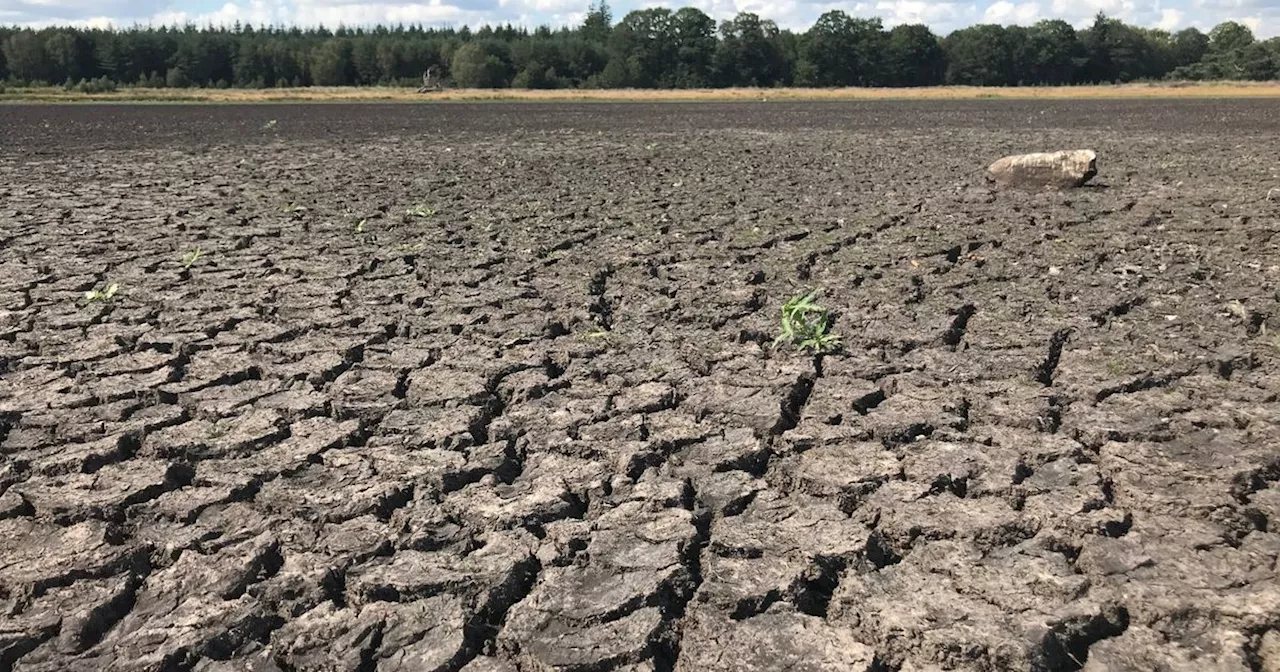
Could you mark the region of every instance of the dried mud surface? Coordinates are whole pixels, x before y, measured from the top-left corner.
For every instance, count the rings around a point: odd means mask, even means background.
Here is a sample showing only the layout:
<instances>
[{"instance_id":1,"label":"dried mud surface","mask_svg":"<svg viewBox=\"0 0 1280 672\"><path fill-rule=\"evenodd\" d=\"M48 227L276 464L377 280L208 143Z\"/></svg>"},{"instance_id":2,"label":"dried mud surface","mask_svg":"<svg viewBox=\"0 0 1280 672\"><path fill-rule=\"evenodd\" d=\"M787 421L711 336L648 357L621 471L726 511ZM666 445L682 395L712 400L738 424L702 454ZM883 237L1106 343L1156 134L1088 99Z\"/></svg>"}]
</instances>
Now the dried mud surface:
<instances>
[{"instance_id":1,"label":"dried mud surface","mask_svg":"<svg viewBox=\"0 0 1280 672\"><path fill-rule=\"evenodd\" d=\"M854 104L0 107L0 670L456 670L494 672L557 670L1280 670L1280 302L1277 246L1280 116L1269 102L1088 102ZM1091 187L1062 194L989 191L978 170L1006 152L1095 148L1100 172ZM817 357L770 347L782 301L813 287L837 313L844 351ZM120 288L109 302L83 298L113 282Z\"/></svg>"}]
</instances>

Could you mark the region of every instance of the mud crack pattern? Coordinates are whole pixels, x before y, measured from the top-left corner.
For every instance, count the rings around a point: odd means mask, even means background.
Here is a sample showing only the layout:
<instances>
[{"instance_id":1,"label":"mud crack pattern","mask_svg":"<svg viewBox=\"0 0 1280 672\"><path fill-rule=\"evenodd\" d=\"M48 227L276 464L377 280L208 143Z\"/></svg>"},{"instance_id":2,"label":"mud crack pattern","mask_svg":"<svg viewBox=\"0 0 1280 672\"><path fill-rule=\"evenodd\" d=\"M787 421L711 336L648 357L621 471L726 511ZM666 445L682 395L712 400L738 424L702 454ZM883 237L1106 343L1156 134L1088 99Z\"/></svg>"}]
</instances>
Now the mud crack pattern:
<instances>
[{"instance_id":1,"label":"mud crack pattern","mask_svg":"<svg viewBox=\"0 0 1280 672\"><path fill-rule=\"evenodd\" d=\"M0 668L19 670L363 671L974 670L1280 670L1280 368L1277 225L1280 145L1275 107L1259 103L929 103L854 104L139 107L6 107L0 135ZM973 171L1003 153L1081 146L1100 152L1097 185L1061 195L989 191ZM770 349L780 304L818 286L846 349L818 357Z\"/></svg>"}]
</instances>

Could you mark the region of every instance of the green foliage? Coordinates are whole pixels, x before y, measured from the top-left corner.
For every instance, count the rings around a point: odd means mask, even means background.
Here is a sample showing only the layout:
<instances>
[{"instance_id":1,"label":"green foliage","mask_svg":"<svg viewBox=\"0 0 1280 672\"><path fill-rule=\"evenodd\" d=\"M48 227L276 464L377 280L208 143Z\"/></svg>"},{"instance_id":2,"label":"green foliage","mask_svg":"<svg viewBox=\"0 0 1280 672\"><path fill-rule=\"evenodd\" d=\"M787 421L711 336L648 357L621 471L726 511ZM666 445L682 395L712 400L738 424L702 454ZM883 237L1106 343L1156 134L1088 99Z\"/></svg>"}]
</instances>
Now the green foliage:
<instances>
[{"instance_id":1,"label":"green foliage","mask_svg":"<svg viewBox=\"0 0 1280 672\"><path fill-rule=\"evenodd\" d=\"M668 86L676 88L702 88L712 85L712 68L717 45L717 27L715 21L697 8L685 7L676 11L672 16L671 32L674 38L673 62L668 70L658 75L658 79Z\"/></svg>"},{"instance_id":2,"label":"green foliage","mask_svg":"<svg viewBox=\"0 0 1280 672\"><path fill-rule=\"evenodd\" d=\"M774 347L784 344L796 345L803 350L808 350L818 353L833 351L841 347L841 338L831 332L833 318L828 309L814 302L818 289L806 295L794 297L781 307L780 332L774 343Z\"/></svg>"},{"instance_id":3,"label":"green foliage","mask_svg":"<svg viewBox=\"0 0 1280 672\"><path fill-rule=\"evenodd\" d=\"M1030 65L1029 79L1024 80L1034 84L1053 85L1064 85L1073 83L1079 70L1087 60L1076 30L1067 22L1060 20L1046 20L1039 22L1028 28L1024 54L1027 60L1022 65Z\"/></svg>"},{"instance_id":4,"label":"green foliage","mask_svg":"<svg viewBox=\"0 0 1280 672\"><path fill-rule=\"evenodd\" d=\"M1184 40L1184 49L1188 57L1199 52L1200 58L1193 62L1183 63L1176 48L1179 43L1175 41L1175 57L1180 65L1173 70L1170 76L1179 79L1203 80L1216 79L1242 79L1260 81L1280 78L1280 37L1261 42L1256 41L1248 28L1238 23L1227 22L1216 27L1209 35L1187 36Z\"/></svg>"},{"instance_id":5,"label":"green foliage","mask_svg":"<svg viewBox=\"0 0 1280 672\"><path fill-rule=\"evenodd\" d=\"M606 42L611 32L613 23L612 11L606 0L602 0L598 5L593 3L589 7L580 30L582 37L590 42L601 43Z\"/></svg>"},{"instance_id":6,"label":"green foliage","mask_svg":"<svg viewBox=\"0 0 1280 672\"><path fill-rule=\"evenodd\" d=\"M184 254L181 261L183 268L188 269L193 265L201 258L203 253L201 247L196 247L196 248Z\"/></svg>"},{"instance_id":7,"label":"green foliage","mask_svg":"<svg viewBox=\"0 0 1280 672\"><path fill-rule=\"evenodd\" d=\"M724 86L767 86L779 83L790 83L793 67L784 51L780 31L774 22L760 19L756 14L743 12L733 19L722 23L720 27L720 38L713 61L714 79L717 84Z\"/></svg>"},{"instance_id":8,"label":"green foliage","mask_svg":"<svg viewBox=\"0 0 1280 672\"><path fill-rule=\"evenodd\" d=\"M1162 51L1162 43L1167 35L1141 30L1099 13L1090 29L1084 32L1081 39L1087 59L1081 68L1085 81L1100 82L1124 82L1147 78L1163 77L1168 71Z\"/></svg>"},{"instance_id":9,"label":"green foliage","mask_svg":"<svg viewBox=\"0 0 1280 672\"><path fill-rule=\"evenodd\" d=\"M886 48L885 61L885 79L887 85L904 87L927 86L942 81L946 68L946 55L938 39L926 25L898 25L889 32Z\"/></svg>"},{"instance_id":10,"label":"green foliage","mask_svg":"<svg viewBox=\"0 0 1280 672\"><path fill-rule=\"evenodd\" d=\"M516 75L511 84L512 88L531 89L548 89L563 88L565 83L557 74L554 68L546 67L537 61L531 61Z\"/></svg>"},{"instance_id":11,"label":"green foliage","mask_svg":"<svg viewBox=\"0 0 1280 672\"><path fill-rule=\"evenodd\" d=\"M422 218L429 218L435 215L435 209L424 204L418 204L406 210L406 215L411 217Z\"/></svg>"},{"instance_id":12,"label":"green foliage","mask_svg":"<svg viewBox=\"0 0 1280 672\"><path fill-rule=\"evenodd\" d=\"M1173 34L1171 42L1171 54L1175 67L1191 66L1201 61L1207 52L1209 45L1209 37L1195 28L1188 28Z\"/></svg>"},{"instance_id":13,"label":"green foliage","mask_svg":"<svg viewBox=\"0 0 1280 672\"><path fill-rule=\"evenodd\" d=\"M886 82L884 56L887 50L888 36L883 30L880 19L853 18L839 10L832 10L822 15L806 35L801 49L802 57L813 66L813 86L877 86Z\"/></svg>"},{"instance_id":14,"label":"green foliage","mask_svg":"<svg viewBox=\"0 0 1280 672\"><path fill-rule=\"evenodd\" d=\"M1216 26L1209 34L1209 46L1208 50L1212 53L1221 55L1234 53L1242 50L1254 43L1254 35L1248 27L1233 21L1227 21Z\"/></svg>"},{"instance_id":15,"label":"green foliage","mask_svg":"<svg viewBox=\"0 0 1280 672\"><path fill-rule=\"evenodd\" d=\"M716 26L711 18L699 10L687 7L674 12L666 8L658 7L629 12L613 30L608 43L609 63L602 74L602 85L611 87L628 86L647 88L691 88L710 86L712 78L712 68L716 50Z\"/></svg>"},{"instance_id":16,"label":"green foliage","mask_svg":"<svg viewBox=\"0 0 1280 672\"><path fill-rule=\"evenodd\" d=\"M951 85L993 86L1005 86L1017 84L1019 47L1018 40L1019 35L999 25L987 24L974 26L953 32L945 40L947 63L945 82Z\"/></svg>"},{"instance_id":17,"label":"green foliage","mask_svg":"<svg viewBox=\"0 0 1280 672\"><path fill-rule=\"evenodd\" d=\"M56 74L44 46L45 37L40 34L29 31L21 31L11 35L0 45L10 76L20 80L52 80ZM60 80L65 81L69 76L62 76Z\"/></svg>"},{"instance_id":18,"label":"green foliage","mask_svg":"<svg viewBox=\"0 0 1280 672\"><path fill-rule=\"evenodd\" d=\"M334 38L326 41L311 53L311 76L314 84L322 86L338 86L353 83L355 70L352 56L353 52L350 40Z\"/></svg>"},{"instance_id":19,"label":"green foliage","mask_svg":"<svg viewBox=\"0 0 1280 672\"><path fill-rule=\"evenodd\" d=\"M878 19L854 17L837 10L824 13L807 32L793 32L746 11L718 25L701 9L652 7L629 12L616 23L607 3L591 5L581 25L570 28L491 26L469 29L406 27L340 28L146 27L112 30L65 27L0 29L0 79L14 85L70 82L71 90L108 91L110 86L185 87L294 87L318 85L419 85L426 69L465 87L492 88L776 86L922 86L946 83L1003 85L1117 82L1163 78L1264 80L1280 77L1280 49L1275 40L1258 41L1246 26L1228 20L1206 34L1192 27L1175 33L1138 28L1099 14L1088 28L1077 30L1062 20L1046 20L1029 27L982 25L957 30L943 39L922 25L899 25L887 31Z\"/></svg>"},{"instance_id":20,"label":"green foliage","mask_svg":"<svg viewBox=\"0 0 1280 672\"><path fill-rule=\"evenodd\" d=\"M186 75L182 68L176 66L169 70L166 77L166 86L169 88L186 88L191 86L192 82Z\"/></svg>"},{"instance_id":21,"label":"green foliage","mask_svg":"<svg viewBox=\"0 0 1280 672\"><path fill-rule=\"evenodd\" d=\"M1274 38L1267 42L1250 44L1242 50L1238 59L1240 71L1244 78L1257 81L1280 79L1280 39Z\"/></svg>"},{"instance_id":22,"label":"green foliage","mask_svg":"<svg viewBox=\"0 0 1280 672\"><path fill-rule=\"evenodd\" d=\"M59 32L49 35L44 41L43 48L46 56L45 60L50 76L61 76L67 81L83 79L86 74L82 65L86 52L84 43L81 37L75 33Z\"/></svg>"},{"instance_id":23,"label":"green foliage","mask_svg":"<svg viewBox=\"0 0 1280 672\"><path fill-rule=\"evenodd\" d=\"M451 63L451 72L456 85L465 88L498 88L508 86L510 82L509 71L509 49L505 44L492 40L467 42L456 50Z\"/></svg>"},{"instance_id":24,"label":"green foliage","mask_svg":"<svg viewBox=\"0 0 1280 672\"><path fill-rule=\"evenodd\" d=\"M80 93L92 94L99 93L113 92L117 90L116 82L104 76L91 80L82 79L74 87L70 86L70 81L69 79L67 89L76 91Z\"/></svg>"}]
</instances>

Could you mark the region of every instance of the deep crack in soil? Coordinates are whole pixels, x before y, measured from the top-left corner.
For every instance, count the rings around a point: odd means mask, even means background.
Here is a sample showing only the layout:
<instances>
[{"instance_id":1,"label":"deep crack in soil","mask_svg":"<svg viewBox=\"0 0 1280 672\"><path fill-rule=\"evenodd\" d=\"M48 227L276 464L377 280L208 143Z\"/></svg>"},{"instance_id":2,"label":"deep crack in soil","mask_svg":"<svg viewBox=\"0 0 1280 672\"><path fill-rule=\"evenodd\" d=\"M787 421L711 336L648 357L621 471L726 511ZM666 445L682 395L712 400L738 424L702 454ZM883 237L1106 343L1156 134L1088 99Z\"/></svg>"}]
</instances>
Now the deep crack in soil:
<instances>
[{"instance_id":1,"label":"deep crack in soil","mask_svg":"<svg viewBox=\"0 0 1280 672\"><path fill-rule=\"evenodd\" d=\"M1267 102L935 101L851 103L144 106L5 106L0 112L0 668L20 670L365 671L1023 670L1280 670L1280 368L1280 255L1274 235L1280 207L1265 195L1280 184L1280 116ZM1101 170L1089 187L1064 193L995 192L982 183L980 168L1008 152L1095 148ZM814 288L834 315L843 348L820 356L772 346L782 302Z\"/></svg>"}]
</instances>

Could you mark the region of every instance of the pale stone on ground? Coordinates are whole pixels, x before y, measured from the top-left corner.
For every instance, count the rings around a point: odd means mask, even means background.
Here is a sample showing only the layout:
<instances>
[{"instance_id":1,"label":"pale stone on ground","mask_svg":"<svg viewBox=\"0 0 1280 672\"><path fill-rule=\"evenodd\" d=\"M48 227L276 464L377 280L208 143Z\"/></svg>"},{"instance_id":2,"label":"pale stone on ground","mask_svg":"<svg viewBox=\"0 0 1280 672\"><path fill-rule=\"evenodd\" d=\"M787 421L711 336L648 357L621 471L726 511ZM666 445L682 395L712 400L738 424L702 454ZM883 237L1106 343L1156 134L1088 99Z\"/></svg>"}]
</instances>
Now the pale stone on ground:
<instances>
[{"instance_id":1,"label":"pale stone on ground","mask_svg":"<svg viewBox=\"0 0 1280 672\"><path fill-rule=\"evenodd\" d=\"M1003 187L1064 188L1079 187L1096 175L1096 153L1091 150L1070 150L1047 153L1036 153L1004 157L991 164L987 171L988 179Z\"/></svg>"}]
</instances>

